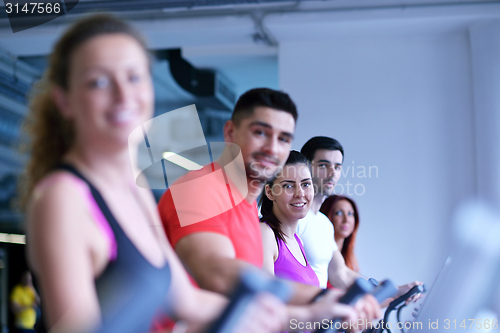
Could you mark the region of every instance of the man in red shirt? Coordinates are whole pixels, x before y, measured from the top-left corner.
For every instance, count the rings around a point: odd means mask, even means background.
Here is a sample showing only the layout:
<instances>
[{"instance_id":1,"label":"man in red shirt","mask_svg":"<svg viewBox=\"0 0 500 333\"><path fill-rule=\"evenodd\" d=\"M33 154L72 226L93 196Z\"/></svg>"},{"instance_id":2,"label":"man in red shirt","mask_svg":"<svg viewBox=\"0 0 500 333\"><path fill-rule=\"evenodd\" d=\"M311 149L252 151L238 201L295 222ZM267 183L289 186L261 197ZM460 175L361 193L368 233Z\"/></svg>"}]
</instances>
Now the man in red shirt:
<instances>
[{"instance_id":1,"label":"man in red shirt","mask_svg":"<svg viewBox=\"0 0 500 333\"><path fill-rule=\"evenodd\" d=\"M297 116L296 106L286 93L263 88L250 90L241 96L235 106L232 117L224 126L224 140L228 144L218 161L206 166L200 170L188 173L169 188L162 197L159 203L159 209L165 231L172 245L191 275L200 287L225 294L229 294L237 281L241 271L250 264L262 268L263 248L258 219L256 201L266 181L272 178L282 167L290 152ZM347 315L351 310L337 303L339 295L334 292L328 292L321 304L304 305L309 303L319 291L317 287L295 284L292 302L303 306L289 307L289 317L299 321L320 321L331 317ZM373 298L367 298L358 309L358 313L370 320L377 315L380 309ZM235 149L231 144L237 145L240 150Z\"/></svg>"}]
</instances>

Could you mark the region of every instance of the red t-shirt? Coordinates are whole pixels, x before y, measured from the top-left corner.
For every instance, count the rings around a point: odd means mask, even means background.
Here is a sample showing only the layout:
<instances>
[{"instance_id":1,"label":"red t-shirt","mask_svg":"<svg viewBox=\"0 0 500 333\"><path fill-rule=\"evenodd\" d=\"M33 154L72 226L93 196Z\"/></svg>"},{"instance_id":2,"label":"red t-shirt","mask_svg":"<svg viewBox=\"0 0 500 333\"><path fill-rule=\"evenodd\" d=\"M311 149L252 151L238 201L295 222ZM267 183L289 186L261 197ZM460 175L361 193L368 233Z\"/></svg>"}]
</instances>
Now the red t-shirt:
<instances>
[{"instance_id":1,"label":"red t-shirt","mask_svg":"<svg viewBox=\"0 0 500 333\"><path fill-rule=\"evenodd\" d=\"M174 248L178 241L184 237L198 232L211 232L223 235L230 239L235 250L236 258L261 268L263 263L263 246L259 224L256 202L250 203L242 198L235 186L227 180L223 169L215 162L199 170L190 172L178 180L164 193L159 202L158 207L164 228L168 238Z\"/></svg>"}]
</instances>

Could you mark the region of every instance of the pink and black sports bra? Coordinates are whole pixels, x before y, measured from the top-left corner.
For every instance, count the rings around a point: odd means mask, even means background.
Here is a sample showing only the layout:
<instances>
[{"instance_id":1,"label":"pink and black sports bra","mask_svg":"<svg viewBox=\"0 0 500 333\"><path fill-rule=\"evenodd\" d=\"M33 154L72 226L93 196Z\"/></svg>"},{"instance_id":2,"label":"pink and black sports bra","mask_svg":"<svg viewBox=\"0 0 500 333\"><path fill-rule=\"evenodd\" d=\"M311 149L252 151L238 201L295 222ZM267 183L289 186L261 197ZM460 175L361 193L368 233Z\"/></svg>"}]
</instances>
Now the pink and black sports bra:
<instances>
[{"instance_id":1,"label":"pink and black sports bra","mask_svg":"<svg viewBox=\"0 0 500 333\"><path fill-rule=\"evenodd\" d=\"M87 202L93 218L106 237L110 240L109 263L103 273L95 279L95 284L102 317L102 325L96 332L103 333L127 333L146 332L150 329L154 316L160 308L167 310L167 299L171 277L170 269L168 263L161 268L156 268L141 254L122 229L99 192L76 168L68 164L59 164L55 170L63 170L70 173L75 184Z\"/></svg>"}]
</instances>

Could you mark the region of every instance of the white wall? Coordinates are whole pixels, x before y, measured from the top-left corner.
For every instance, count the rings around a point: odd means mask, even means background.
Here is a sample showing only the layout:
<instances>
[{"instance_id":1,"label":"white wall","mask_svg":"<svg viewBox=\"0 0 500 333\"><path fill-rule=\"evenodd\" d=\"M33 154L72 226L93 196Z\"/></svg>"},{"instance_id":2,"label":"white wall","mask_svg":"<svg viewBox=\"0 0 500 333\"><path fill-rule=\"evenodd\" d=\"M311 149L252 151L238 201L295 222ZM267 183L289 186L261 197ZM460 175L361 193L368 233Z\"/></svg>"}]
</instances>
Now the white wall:
<instances>
[{"instance_id":1,"label":"white wall","mask_svg":"<svg viewBox=\"0 0 500 333\"><path fill-rule=\"evenodd\" d=\"M358 184L356 196L352 185L349 191L359 205L361 225L358 235L357 252L363 274L382 279L390 276L397 284L419 279L430 283L451 248L448 238L451 211L457 202L475 190L473 148L472 98L470 45L467 31L458 33L404 37L355 38L281 43L279 51L279 68L280 88L291 94L299 109L299 118L294 148L299 149L311 136L324 135L338 139L345 148L344 172L349 173L340 181L347 193L347 182ZM368 170L371 165L378 169L378 178L374 168L370 179ZM366 178L361 178L360 167L366 167ZM356 172L352 175L353 166Z\"/></svg>"},{"instance_id":2,"label":"white wall","mask_svg":"<svg viewBox=\"0 0 500 333\"><path fill-rule=\"evenodd\" d=\"M476 155L478 192L480 196L486 199L497 207L500 199L500 148L498 144L500 140L500 28L500 20L486 20L472 25L470 30L472 50L472 61L474 89L475 130L478 135L476 142Z\"/></svg>"}]
</instances>

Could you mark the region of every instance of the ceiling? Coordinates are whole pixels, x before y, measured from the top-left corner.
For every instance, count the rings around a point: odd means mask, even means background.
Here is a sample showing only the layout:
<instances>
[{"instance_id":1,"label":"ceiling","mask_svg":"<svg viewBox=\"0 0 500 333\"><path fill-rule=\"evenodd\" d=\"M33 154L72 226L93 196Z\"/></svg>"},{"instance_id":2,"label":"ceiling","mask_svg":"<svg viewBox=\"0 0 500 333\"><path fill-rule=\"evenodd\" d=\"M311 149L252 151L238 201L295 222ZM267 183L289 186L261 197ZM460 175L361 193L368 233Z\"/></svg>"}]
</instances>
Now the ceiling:
<instances>
[{"instance_id":1,"label":"ceiling","mask_svg":"<svg viewBox=\"0 0 500 333\"><path fill-rule=\"evenodd\" d=\"M37 27L13 34L4 9L0 7L0 47L16 55L37 55L49 52L54 41L68 24L84 14L103 11L111 12L136 24L149 39L152 48L157 49L177 47L198 49L199 53L222 53L229 54L242 53L246 55L276 54L276 47L279 43L291 40L324 37L325 33L332 37L336 35L335 28L345 34L362 34L368 31L377 31L394 23L399 25L398 33L407 33L416 29L442 29L453 21L460 22L486 16L498 17L500 0L329 0L325 1L305 0L301 1L269 0L108 0L99 1L80 0L78 4L66 15ZM199 49L200 46L213 48L211 50ZM424 20L432 24L421 24Z\"/></svg>"},{"instance_id":2,"label":"ceiling","mask_svg":"<svg viewBox=\"0 0 500 333\"><path fill-rule=\"evenodd\" d=\"M49 54L53 43L70 23L84 14L99 11L109 11L132 22L144 33L152 49L181 48L184 57L197 67L207 67L219 70L234 83L237 95L252 87L265 85L278 88L278 52L280 44L318 39L333 39L398 35L405 36L411 35L452 33L463 30L477 19L487 17L500 18L500 0L329 0L325 1L245 0L81 0L68 14L40 26L16 33L12 32L4 10L0 6L0 48L15 56L37 56Z\"/></svg>"}]
</instances>

